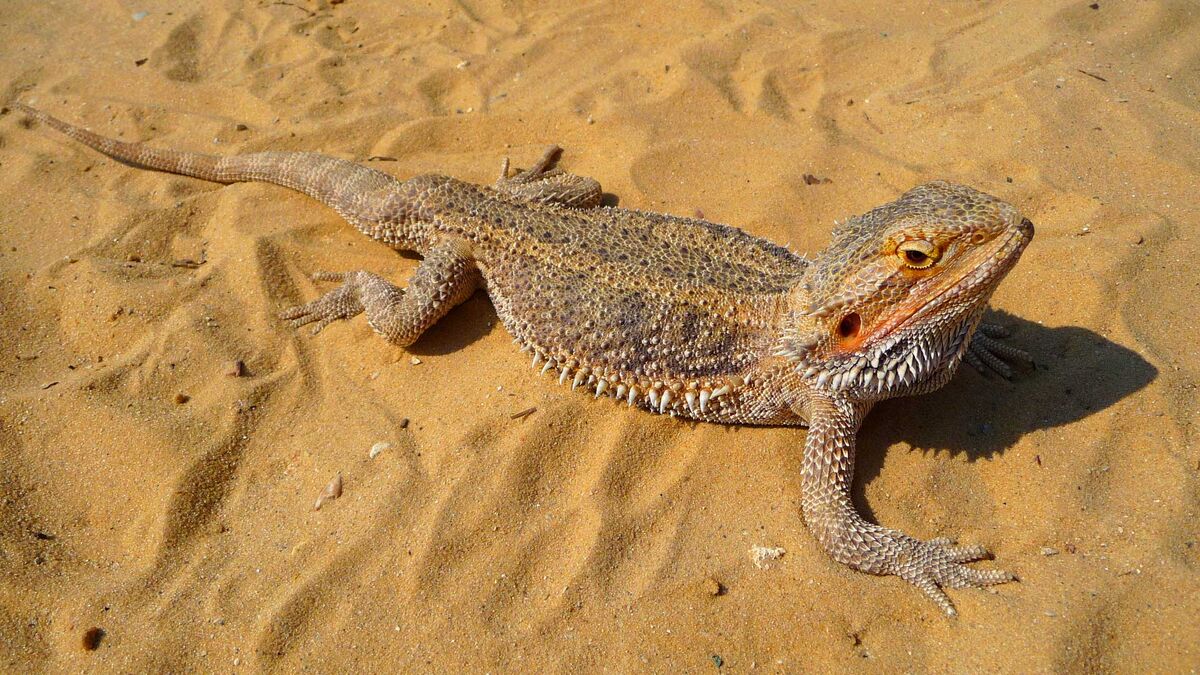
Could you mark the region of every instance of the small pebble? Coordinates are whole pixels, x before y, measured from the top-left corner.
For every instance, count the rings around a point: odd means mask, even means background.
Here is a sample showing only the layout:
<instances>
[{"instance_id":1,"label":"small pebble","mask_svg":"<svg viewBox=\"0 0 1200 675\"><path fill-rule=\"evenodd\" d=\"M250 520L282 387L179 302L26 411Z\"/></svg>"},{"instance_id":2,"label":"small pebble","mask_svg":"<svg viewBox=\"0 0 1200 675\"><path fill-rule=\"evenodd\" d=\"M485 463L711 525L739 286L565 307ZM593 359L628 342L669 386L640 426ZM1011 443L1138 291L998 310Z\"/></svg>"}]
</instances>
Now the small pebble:
<instances>
[{"instance_id":1,"label":"small pebble","mask_svg":"<svg viewBox=\"0 0 1200 675\"><path fill-rule=\"evenodd\" d=\"M1060 552L1057 548L1051 547L1042 547L1039 552L1044 556L1053 556L1059 554Z\"/></svg>"},{"instance_id":2,"label":"small pebble","mask_svg":"<svg viewBox=\"0 0 1200 675\"><path fill-rule=\"evenodd\" d=\"M379 441L372 446L369 451L369 458L374 459L381 453L390 448L391 444L385 441Z\"/></svg>"},{"instance_id":3,"label":"small pebble","mask_svg":"<svg viewBox=\"0 0 1200 675\"><path fill-rule=\"evenodd\" d=\"M725 587L717 580L711 577L709 577L704 580L703 586L706 593L715 597L723 595L726 591Z\"/></svg>"},{"instance_id":4,"label":"small pebble","mask_svg":"<svg viewBox=\"0 0 1200 675\"><path fill-rule=\"evenodd\" d=\"M423 361L414 355L412 358L411 356L411 361L412 365L420 365Z\"/></svg>"},{"instance_id":5,"label":"small pebble","mask_svg":"<svg viewBox=\"0 0 1200 675\"><path fill-rule=\"evenodd\" d=\"M82 640L82 645L85 650L92 651L98 649L102 640L105 635L105 631L99 627L93 627L88 629L83 633Z\"/></svg>"},{"instance_id":6,"label":"small pebble","mask_svg":"<svg viewBox=\"0 0 1200 675\"><path fill-rule=\"evenodd\" d=\"M226 376L235 377L243 377L246 373L246 368L244 362L241 360L236 360L227 364L224 371Z\"/></svg>"},{"instance_id":7,"label":"small pebble","mask_svg":"<svg viewBox=\"0 0 1200 675\"><path fill-rule=\"evenodd\" d=\"M185 404L190 400L190 396L184 393L175 393L173 400L176 404Z\"/></svg>"},{"instance_id":8,"label":"small pebble","mask_svg":"<svg viewBox=\"0 0 1200 675\"><path fill-rule=\"evenodd\" d=\"M317 499L314 505L314 510L319 510L326 501L339 498L342 494L343 490L343 480L340 471L327 485L323 490Z\"/></svg>"},{"instance_id":9,"label":"small pebble","mask_svg":"<svg viewBox=\"0 0 1200 675\"><path fill-rule=\"evenodd\" d=\"M248 130L249 127L245 124L241 123L237 123L235 127L236 131L244 131Z\"/></svg>"},{"instance_id":10,"label":"small pebble","mask_svg":"<svg viewBox=\"0 0 1200 675\"><path fill-rule=\"evenodd\" d=\"M771 563L783 557L786 551L781 547L767 547L755 545L751 549L751 555L753 563L760 569L767 569L771 567Z\"/></svg>"},{"instance_id":11,"label":"small pebble","mask_svg":"<svg viewBox=\"0 0 1200 675\"><path fill-rule=\"evenodd\" d=\"M131 17L135 22L143 20L148 15L148 11L140 11L132 13Z\"/></svg>"},{"instance_id":12,"label":"small pebble","mask_svg":"<svg viewBox=\"0 0 1200 675\"><path fill-rule=\"evenodd\" d=\"M402 418L400 421L399 425L401 429L406 429L409 425L410 421L409 418Z\"/></svg>"}]
</instances>

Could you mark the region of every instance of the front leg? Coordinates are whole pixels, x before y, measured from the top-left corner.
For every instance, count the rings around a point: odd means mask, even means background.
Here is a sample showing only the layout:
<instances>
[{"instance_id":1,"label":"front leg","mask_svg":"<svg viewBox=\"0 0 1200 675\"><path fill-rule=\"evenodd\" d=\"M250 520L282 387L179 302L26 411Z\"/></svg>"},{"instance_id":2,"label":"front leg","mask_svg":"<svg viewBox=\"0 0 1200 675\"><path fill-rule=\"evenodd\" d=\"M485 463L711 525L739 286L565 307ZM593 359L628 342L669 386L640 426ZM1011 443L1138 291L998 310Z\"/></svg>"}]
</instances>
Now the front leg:
<instances>
[{"instance_id":1,"label":"front leg","mask_svg":"<svg viewBox=\"0 0 1200 675\"><path fill-rule=\"evenodd\" d=\"M987 557L988 551L982 546L956 546L945 537L923 542L898 531L867 522L854 509L849 496L854 467L856 431L870 406L837 399L817 399L810 403L810 426L804 449L802 499L805 521L822 546L834 559L855 569L877 575L896 575L917 586L949 616L956 615L953 603L942 589L993 585L1015 580L1014 575L998 570L977 570L963 564Z\"/></svg>"}]
</instances>

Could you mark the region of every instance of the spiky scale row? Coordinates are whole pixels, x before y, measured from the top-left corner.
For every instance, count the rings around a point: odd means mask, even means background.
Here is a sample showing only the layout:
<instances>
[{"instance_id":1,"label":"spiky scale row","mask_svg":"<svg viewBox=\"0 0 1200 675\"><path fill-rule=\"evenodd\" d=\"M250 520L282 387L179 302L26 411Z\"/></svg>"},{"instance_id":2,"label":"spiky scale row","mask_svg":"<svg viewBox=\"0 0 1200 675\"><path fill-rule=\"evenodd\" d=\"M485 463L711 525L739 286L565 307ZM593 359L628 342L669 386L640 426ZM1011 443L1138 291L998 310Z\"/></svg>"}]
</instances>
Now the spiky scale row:
<instances>
[{"instance_id":1,"label":"spiky scale row","mask_svg":"<svg viewBox=\"0 0 1200 675\"><path fill-rule=\"evenodd\" d=\"M630 407L643 402L643 407L654 412L673 415L684 413L694 416L720 412L724 404L721 399L736 389L751 384L748 377L729 377L718 380L656 380L618 371L605 366L582 364L577 358L567 357L557 358L548 355L547 351L533 345L522 344L519 339L513 339L524 351L532 353L532 367L542 374L553 371L558 372L558 383L565 386L569 381L572 391L586 385L595 397L610 396Z\"/></svg>"}]
</instances>

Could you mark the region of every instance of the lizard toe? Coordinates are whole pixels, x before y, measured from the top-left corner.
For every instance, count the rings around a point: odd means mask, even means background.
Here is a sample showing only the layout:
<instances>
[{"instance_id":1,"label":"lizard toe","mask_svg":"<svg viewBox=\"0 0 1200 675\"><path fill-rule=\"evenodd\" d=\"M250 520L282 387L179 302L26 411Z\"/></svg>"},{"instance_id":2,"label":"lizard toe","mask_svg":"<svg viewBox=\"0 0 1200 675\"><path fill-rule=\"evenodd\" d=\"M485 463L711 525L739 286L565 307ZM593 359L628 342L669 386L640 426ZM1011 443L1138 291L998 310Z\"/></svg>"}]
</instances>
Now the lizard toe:
<instances>
[{"instance_id":1,"label":"lizard toe","mask_svg":"<svg viewBox=\"0 0 1200 675\"><path fill-rule=\"evenodd\" d=\"M940 537L926 542L912 541L912 549L904 564L896 571L897 575L908 581L921 590L949 616L956 615L953 604L943 589L951 589L989 586L1013 581L1017 578L1010 573L1000 570L977 570L965 564L989 557L987 549L980 545L957 546L950 538Z\"/></svg>"},{"instance_id":2,"label":"lizard toe","mask_svg":"<svg viewBox=\"0 0 1200 675\"><path fill-rule=\"evenodd\" d=\"M292 307L280 313L280 318L289 321L291 326L297 329L311 323L316 323L311 334L316 335L325 327L334 321L351 318L363 312L363 307L358 296L358 291L353 283L348 282L308 303ZM345 277L345 273L340 273L339 277ZM328 274L332 277L334 273L317 273Z\"/></svg>"},{"instance_id":3,"label":"lizard toe","mask_svg":"<svg viewBox=\"0 0 1200 675\"><path fill-rule=\"evenodd\" d=\"M970 545L956 546L954 540L945 537L941 537L927 542L942 547L944 556L947 560L957 563L971 562L989 558L990 554L986 547L979 545Z\"/></svg>"},{"instance_id":4,"label":"lizard toe","mask_svg":"<svg viewBox=\"0 0 1200 675\"><path fill-rule=\"evenodd\" d=\"M965 360L974 368L987 378L997 374L1005 379L1012 379L1014 372L1010 363L1033 364L1033 360L1029 353L1000 341L999 336L1008 334L1006 330L990 324L981 324L980 328L973 337L965 355Z\"/></svg>"},{"instance_id":5,"label":"lizard toe","mask_svg":"<svg viewBox=\"0 0 1200 675\"><path fill-rule=\"evenodd\" d=\"M313 273L310 277L315 281L335 282L333 281L342 282L347 281L352 272L334 272L321 270Z\"/></svg>"},{"instance_id":6,"label":"lizard toe","mask_svg":"<svg viewBox=\"0 0 1200 675\"><path fill-rule=\"evenodd\" d=\"M902 576L908 581L919 589L949 617L957 616L957 612L952 601L939 584L932 576L926 573L922 573L910 576Z\"/></svg>"}]
</instances>

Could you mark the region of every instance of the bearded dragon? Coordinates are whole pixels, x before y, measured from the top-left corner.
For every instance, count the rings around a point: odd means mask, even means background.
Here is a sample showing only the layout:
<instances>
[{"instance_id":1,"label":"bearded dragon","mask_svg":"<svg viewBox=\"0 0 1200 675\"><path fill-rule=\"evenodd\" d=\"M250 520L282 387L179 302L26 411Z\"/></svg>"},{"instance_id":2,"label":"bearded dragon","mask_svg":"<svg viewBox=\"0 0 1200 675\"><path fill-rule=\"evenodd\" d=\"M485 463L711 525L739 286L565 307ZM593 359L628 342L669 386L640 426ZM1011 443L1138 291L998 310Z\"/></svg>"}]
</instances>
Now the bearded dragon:
<instances>
[{"instance_id":1,"label":"bearded dragon","mask_svg":"<svg viewBox=\"0 0 1200 675\"><path fill-rule=\"evenodd\" d=\"M866 573L898 576L917 586L949 616L956 612L944 589L999 584L1015 579L1007 572L967 566L989 555L982 545L960 546L945 538L921 540L863 519L850 502L857 430L873 404L884 399L930 392L947 383L963 360L1008 375L1007 359L1024 358L1024 353L993 339L1004 335L981 321L988 299L1033 237L1034 226L1011 205L974 189L941 181L927 183L836 227L830 244L811 260L731 226L671 215L602 206L600 183L556 168L559 148L551 148L532 168L512 174L506 160L496 184L484 187L437 174L405 180L334 157L302 152L265 152L225 157L168 150L103 137L18 103L24 113L125 164L218 182L263 181L295 189L327 205L365 234L399 250L417 251L423 258L404 289L367 270L314 273L317 281L340 282L337 288L280 315L297 327L312 323L314 335L330 323L363 314L377 334L403 348L480 287L486 290L501 321L542 373L552 373L558 382L649 411L713 423L808 426L802 461L802 509L806 523L824 550L837 561Z\"/></svg>"}]
</instances>

